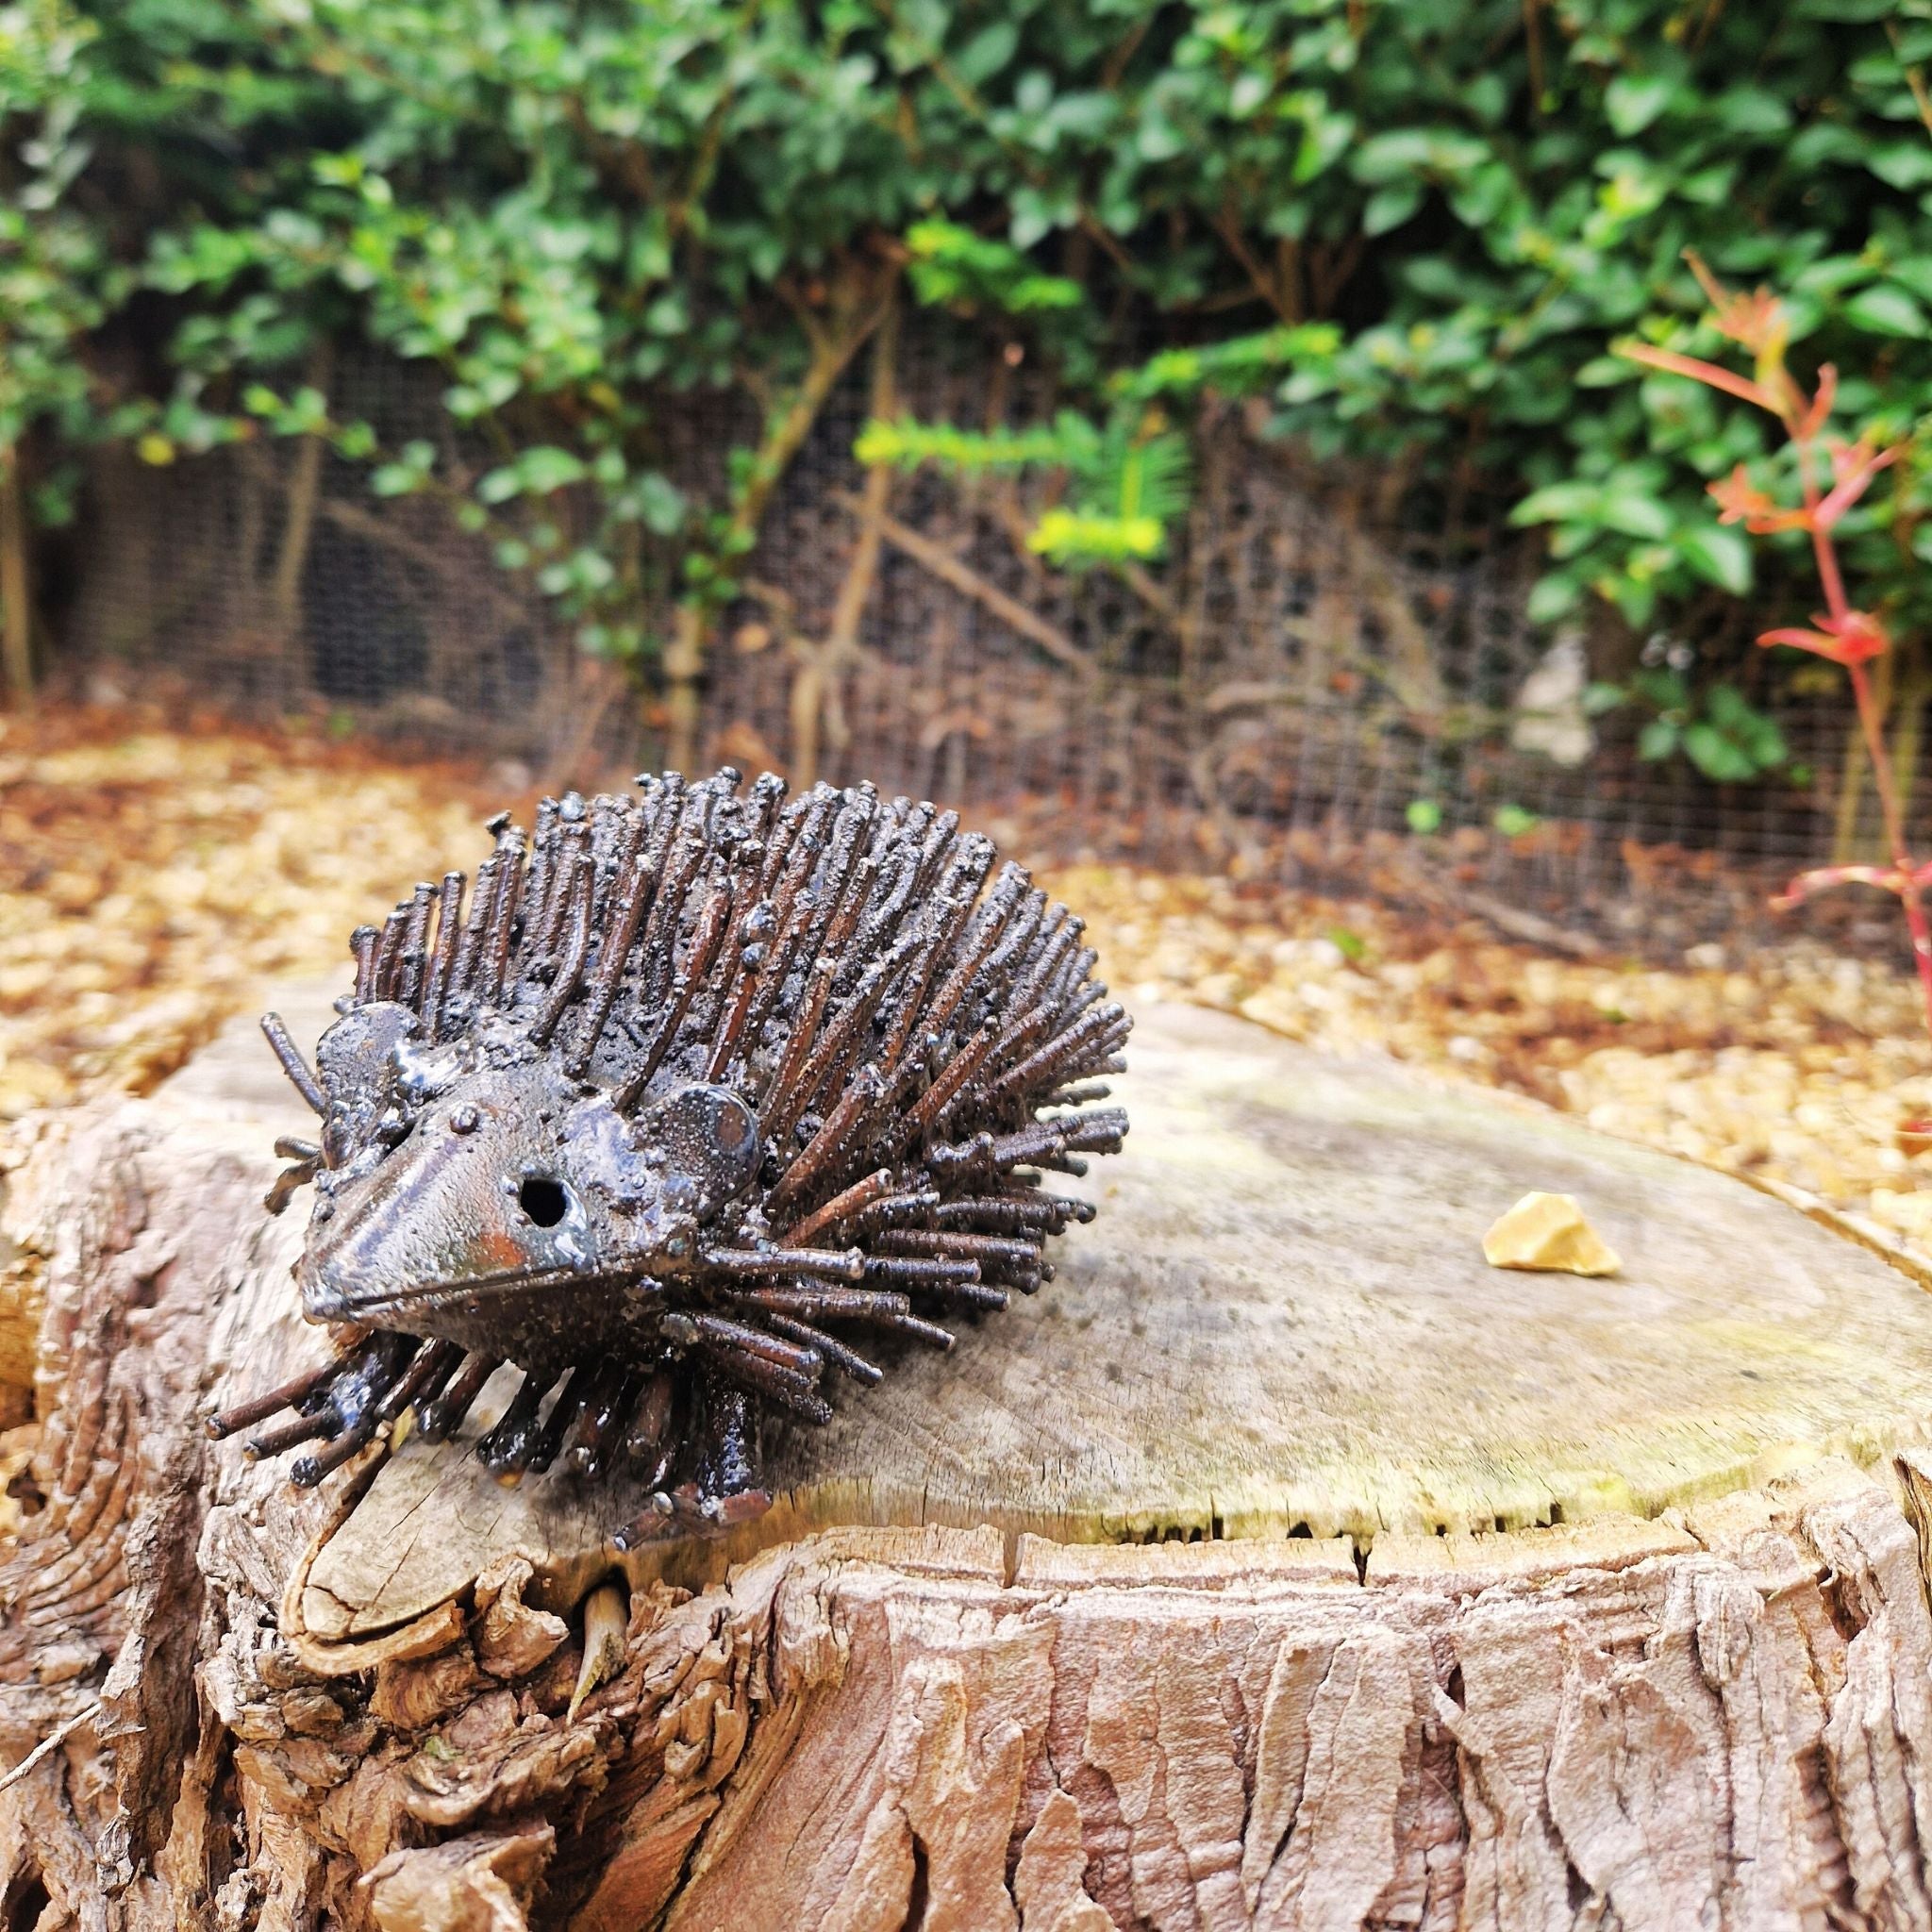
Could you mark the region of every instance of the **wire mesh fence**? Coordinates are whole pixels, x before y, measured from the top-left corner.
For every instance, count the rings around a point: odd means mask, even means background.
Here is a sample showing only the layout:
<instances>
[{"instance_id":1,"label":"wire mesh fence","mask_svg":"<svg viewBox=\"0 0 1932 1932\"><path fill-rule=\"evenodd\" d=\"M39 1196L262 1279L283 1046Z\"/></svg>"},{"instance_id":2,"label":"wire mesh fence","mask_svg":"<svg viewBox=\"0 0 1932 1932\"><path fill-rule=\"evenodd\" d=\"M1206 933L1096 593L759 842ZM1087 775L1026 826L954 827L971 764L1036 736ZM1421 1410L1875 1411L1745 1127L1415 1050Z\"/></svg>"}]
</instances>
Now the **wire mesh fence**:
<instances>
[{"instance_id":1,"label":"wire mesh fence","mask_svg":"<svg viewBox=\"0 0 1932 1932\"><path fill-rule=\"evenodd\" d=\"M1209 406L1198 428L1193 504L1158 564L1074 574L1051 569L1026 547L1027 517L1010 481L900 475L873 490L851 451L869 400L857 374L835 393L787 475L706 665L702 741L707 758L927 795L1012 826L1032 851L1219 867L1284 879L1445 876L1539 916L1630 925L1639 897L1674 893L1684 937L1751 918L1764 874L1824 859L1847 834L1839 784L1845 713L1828 694L1781 707L1778 720L1811 781L1717 787L1678 760L1645 762L1627 717L1584 718L1582 641L1549 642L1524 616L1536 558L1480 507L1428 495L1402 474L1307 459L1236 403ZM120 455L97 463L62 631L66 662L134 686L161 677L242 711L317 711L415 741L524 760L540 778L585 778L660 756L651 705L617 668L584 659L547 603L429 498L374 499L364 472L310 442L246 445L158 472ZM332 373L338 411L375 422L386 443L452 436L433 382L406 366L365 358ZM901 353L900 393L923 417L972 422L1041 406L1021 390L990 400L984 363L936 339ZM670 469L699 481L743 427L731 402L692 400L666 412Z\"/></svg>"}]
</instances>

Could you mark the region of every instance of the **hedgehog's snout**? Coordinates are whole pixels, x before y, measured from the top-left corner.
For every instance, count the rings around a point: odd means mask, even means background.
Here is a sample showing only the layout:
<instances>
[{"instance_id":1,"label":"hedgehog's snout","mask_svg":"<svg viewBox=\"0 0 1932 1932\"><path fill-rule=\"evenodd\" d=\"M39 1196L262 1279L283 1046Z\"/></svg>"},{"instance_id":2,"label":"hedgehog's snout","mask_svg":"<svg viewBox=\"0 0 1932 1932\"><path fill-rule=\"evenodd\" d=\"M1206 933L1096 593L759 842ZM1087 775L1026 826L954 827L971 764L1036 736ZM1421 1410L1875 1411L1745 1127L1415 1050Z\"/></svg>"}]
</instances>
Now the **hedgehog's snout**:
<instances>
[{"instance_id":1,"label":"hedgehog's snout","mask_svg":"<svg viewBox=\"0 0 1932 1932\"><path fill-rule=\"evenodd\" d=\"M328 1203L297 1272L310 1318L362 1321L407 1328L428 1305L557 1270L576 1271L594 1265L601 1239L567 1161L558 1126L569 1098L533 1070L516 1069L460 1083L417 1110L405 1136L366 1174L340 1172L323 1198Z\"/></svg>"},{"instance_id":2,"label":"hedgehog's snout","mask_svg":"<svg viewBox=\"0 0 1932 1932\"><path fill-rule=\"evenodd\" d=\"M676 1087L635 1120L619 1113L608 1096L575 1091L535 1064L461 1082L423 1108L408 1135L365 1176L347 1175L329 1191L330 1207L298 1269L309 1316L423 1329L431 1307L474 1304L500 1290L552 1278L632 1277L682 1270L692 1262L700 1228L752 1187L763 1147L758 1115L729 1088L696 1082Z\"/></svg>"}]
</instances>

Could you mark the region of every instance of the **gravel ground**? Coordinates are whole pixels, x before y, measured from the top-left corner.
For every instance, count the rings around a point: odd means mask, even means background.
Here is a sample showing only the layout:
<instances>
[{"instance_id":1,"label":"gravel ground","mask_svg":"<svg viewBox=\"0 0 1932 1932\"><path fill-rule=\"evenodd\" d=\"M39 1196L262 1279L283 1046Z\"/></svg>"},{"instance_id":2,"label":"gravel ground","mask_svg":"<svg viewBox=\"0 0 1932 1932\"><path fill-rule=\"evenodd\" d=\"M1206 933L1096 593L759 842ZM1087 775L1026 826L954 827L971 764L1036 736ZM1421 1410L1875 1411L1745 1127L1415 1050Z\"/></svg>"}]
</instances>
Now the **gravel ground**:
<instances>
[{"instance_id":1,"label":"gravel ground","mask_svg":"<svg viewBox=\"0 0 1932 1932\"><path fill-rule=\"evenodd\" d=\"M275 979L340 969L349 927L391 905L398 889L486 843L476 826L484 811L463 774L394 769L325 743L215 730L187 734L151 728L130 732L117 716L65 712L0 719L0 1120L113 1086L142 1091L176 1067L227 1017Z\"/></svg>"},{"instance_id":2,"label":"gravel ground","mask_svg":"<svg viewBox=\"0 0 1932 1932\"><path fill-rule=\"evenodd\" d=\"M1109 979L1127 1001L1174 996L1224 1008L1327 1053L1387 1053L1444 1076L1524 1091L1615 1133L1793 1185L1932 1246L1932 1158L1900 1124L1932 1110L1932 1061L1915 984L1879 963L1837 956L1809 940L1730 958L1716 944L1695 946L1674 971L1628 962L1585 963L1499 941L1477 924L1431 931L1380 905L1089 867L1054 876L1054 888L1090 917Z\"/></svg>"},{"instance_id":3,"label":"gravel ground","mask_svg":"<svg viewBox=\"0 0 1932 1932\"><path fill-rule=\"evenodd\" d=\"M1932 1110L1932 1060L1912 985L1886 967L1800 940L1731 958L1713 943L1691 948L1678 967L1580 961L1498 941L1489 927L1275 888L1086 865L1044 874L1043 882L1088 916L1108 979L1127 1001L1178 997L1227 1008L1327 1053L1386 1053L1453 1078L1529 1092L1611 1131L1797 1185L1932 1252L1932 1159L1899 1124ZM146 1090L275 979L342 969L350 926L380 916L408 884L485 852L479 819L504 802L470 769L396 764L317 739L130 725L125 713L60 712L0 720L0 1121L106 1089Z\"/></svg>"}]
</instances>

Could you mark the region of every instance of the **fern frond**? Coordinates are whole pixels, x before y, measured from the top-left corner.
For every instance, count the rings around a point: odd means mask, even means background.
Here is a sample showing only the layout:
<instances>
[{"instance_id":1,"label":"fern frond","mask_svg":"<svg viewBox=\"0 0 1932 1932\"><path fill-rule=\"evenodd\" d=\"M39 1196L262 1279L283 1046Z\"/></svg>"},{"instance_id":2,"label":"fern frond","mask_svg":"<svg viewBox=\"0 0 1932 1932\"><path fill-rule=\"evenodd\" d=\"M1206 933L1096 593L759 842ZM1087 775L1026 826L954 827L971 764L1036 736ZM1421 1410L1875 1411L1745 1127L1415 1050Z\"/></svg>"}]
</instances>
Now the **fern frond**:
<instances>
[{"instance_id":1,"label":"fern frond","mask_svg":"<svg viewBox=\"0 0 1932 1932\"><path fill-rule=\"evenodd\" d=\"M1086 298L1080 284L1068 278L1042 274L1016 248L947 221L935 219L915 224L904 237L910 258L908 273L916 298L927 306L987 304L1010 314L1078 308Z\"/></svg>"},{"instance_id":2,"label":"fern frond","mask_svg":"<svg viewBox=\"0 0 1932 1932\"><path fill-rule=\"evenodd\" d=\"M1114 563L1147 560L1160 556L1165 544L1165 530L1158 519L1143 515L1126 517L1089 513L1059 508L1047 511L1027 540L1027 548L1066 568L1099 562Z\"/></svg>"},{"instance_id":3,"label":"fern frond","mask_svg":"<svg viewBox=\"0 0 1932 1932\"><path fill-rule=\"evenodd\" d=\"M1163 526L1185 514L1191 501L1193 482L1191 451L1185 436L1158 426L1162 418L1142 419L1124 411L1110 421L1091 460L1076 469L1079 481L1076 507L1084 512L1124 519L1147 518Z\"/></svg>"},{"instance_id":4,"label":"fern frond","mask_svg":"<svg viewBox=\"0 0 1932 1932\"><path fill-rule=\"evenodd\" d=\"M1211 389L1226 394L1251 393L1263 388L1282 374L1333 358L1341 344L1341 331L1329 323L1281 325L1219 343L1158 352L1139 369L1119 373L1108 385L1112 393L1124 400L1147 402L1162 396L1182 397Z\"/></svg>"},{"instance_id":5,"label":"fern frond","mask_svg":"<svg viewBox=\"0 0 1932 1932\"><path fill-rule=\"evenodd\" d=\"M944 423L925 424L908 415L892 422L877 419L868 422L853 447L857 459L865 465L885 464L907 471L929 463L953 474L973 474L1034 466L1068 464L1071 457L1057 426L1040 426L1020 431L975 432Z\"/></svg>"}]
</instances>

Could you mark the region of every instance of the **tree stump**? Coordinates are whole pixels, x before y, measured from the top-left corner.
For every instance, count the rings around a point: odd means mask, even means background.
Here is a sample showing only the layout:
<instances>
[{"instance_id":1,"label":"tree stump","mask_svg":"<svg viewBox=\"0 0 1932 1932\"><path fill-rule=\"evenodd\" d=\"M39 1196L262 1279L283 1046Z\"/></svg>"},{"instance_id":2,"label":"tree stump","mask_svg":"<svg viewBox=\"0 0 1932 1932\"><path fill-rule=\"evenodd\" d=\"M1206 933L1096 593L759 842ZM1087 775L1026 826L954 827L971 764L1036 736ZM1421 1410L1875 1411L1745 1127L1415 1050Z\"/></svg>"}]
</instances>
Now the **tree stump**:
<instances>
[{"instance_id":1,"label":"tree stump","mask_svg":"<svg viewBox=\"0 0 1932 1932\"><path fill-rule=\"evenodd\" d=\"M1932 1927L1932 1626L1924 1538L1932 1494L1932 1303L1908 1269L1785 1200L1531 1107L1431 1086L1381 1062L1329 1063L1219 1015L1145 1012L1133 1041L1128 1153L1094 1167L1102 1217L1066 1239L1056 1283L941 1356L908 1355L877 1391L849 1391L834 1425L776 1443L777 1507L731 1540L616 1557L603 1538L641 1499L550 1478L505 1491L468 1454L489 1403L454 1445L375 1449L315 1495L204 1439L201 1416L316 1357L286 1275L305 1216L263 1217L273 1135L300 1126L252 1026L236 1027L148 1101L104 1103L41 1121L0 1213L0 1368L31 1358L37 1423L0 1441L24 1514L0 1570L0 1925L436 1928L1099 1932L1141 1927ZM1491 1272L1479 1249L1489 1222L1531 1187L1575 1193L1624 1263L1603 1280Z\"/></svg>"}]
</instances>

